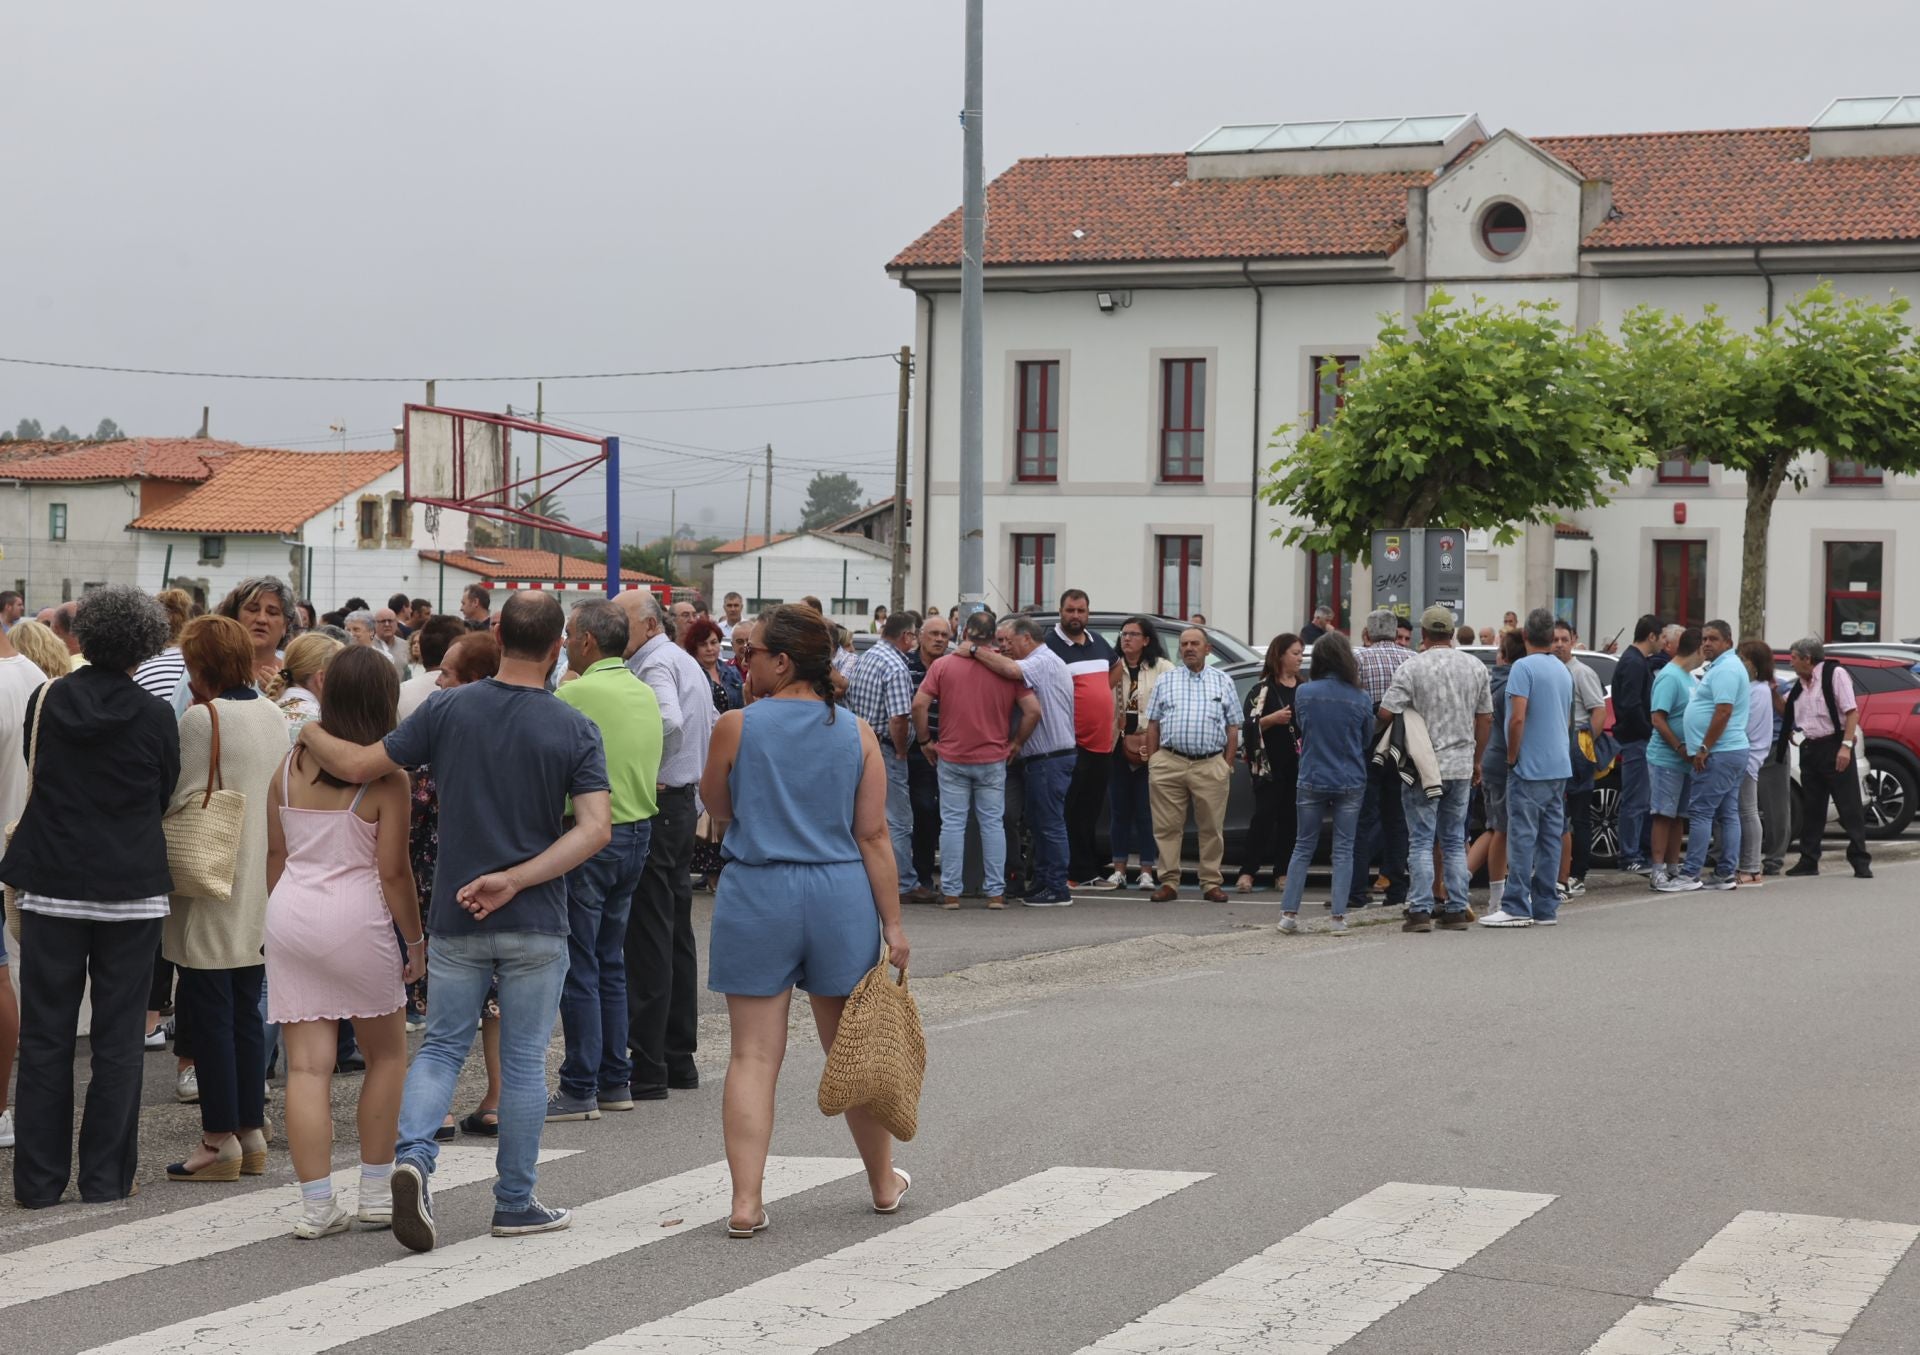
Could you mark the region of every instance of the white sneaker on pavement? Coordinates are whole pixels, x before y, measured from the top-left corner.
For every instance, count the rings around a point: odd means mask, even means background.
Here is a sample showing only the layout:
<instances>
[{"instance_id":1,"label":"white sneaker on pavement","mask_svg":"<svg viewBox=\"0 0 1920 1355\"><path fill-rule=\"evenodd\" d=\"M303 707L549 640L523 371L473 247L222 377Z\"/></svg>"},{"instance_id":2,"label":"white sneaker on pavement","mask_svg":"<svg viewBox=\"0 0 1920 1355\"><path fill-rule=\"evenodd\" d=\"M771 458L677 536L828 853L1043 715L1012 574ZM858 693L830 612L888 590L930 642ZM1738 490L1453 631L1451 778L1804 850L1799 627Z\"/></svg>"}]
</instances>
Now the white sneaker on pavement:
<instances>
[{"instance_id":1,"label":"white sneaker on pavement","mask_svg":"<svg viewBox=\"0 0 1920 1355\"><path fill-rule=\"evenodd\" d=\"M1336 935L1346 934L1348 930L1348 924L1344 915L1336 915L1329 920L1329 931Z\"/></svg>"},{"instance_id":2,"label":"white sneaker on pavement","mask_svg":"<svg viewBox=\"0 0 1920 1355\"><path fill-rule=\"evenodd\" d=\"M1299 931L1297 915L1284 912L1278 925L1278 932L1285 934L1293 934Z\"/></svg>"},{"instance_id":3,"label":"white sneaker on pavement","mask_svg":"<svg viewBox=\"0 0 1920 1355\"><path fill-rule=\"evenodd\" d=\"M1124 889L1127 884L1125 869L1121 868L1114 871L1107 879L1107 884L1116 889Z\"/></svg>"},{"instance_id":4,"label":"white sneaker on pavement","mask_svg":"<svg viewBox=\"0 0 1920 1355\"><path fill-rule=\"evenodd\" d=\"M1679 893L1698 891L1703 887L1700 879L1676 873L1668 876L1654 887L1660 892Z\"/></svg>"},{"instance_id":5,"label":"white sneaker on pavement","mask_svg":"<svg viewBox=\"0 0 1920 1355\"><path fill-rule=\"evenodd\" d=\"M313 1240L346 1231L353 1218L330 1196L323 1200L305 1202L302 1216L294 1223L294 1234L298 1239Z\"/></svg>"},{"instance_id":6,"label":"white sneaker on pavement","mask_svg":"<svg viewBox=\"0 0 1920 1355\"><path fill-rule=\"evenodd\" d=\"M176 1098L179 1102L189 1104L197 1103L199 1099L199 1091L197 1081L197 1069L191 1065L179 1072L176 1082Z\"/></svg>"},{"instance_id":7,"label":"white sneaker on pavement","mask_svg":"<svg viewBox=\"0 0 1920 1355\"><path fill-rule=\"evenodd\" d=\"M15 1133L12 1114L8 1111L0 1111L0 1148L12 1148L15 1144Z\"/></svg>"},{"instance_id":8,"label":"white sneaker on pavement","mask_svg":"<svg viewBox=\"0 0 1920 1355\"><path fill-rule=\"evenodd\" d=\"M1533 926L1533 918L1511 915L1502 908L1477 919L1479 925L1494 928L1510 928Z\"/></svg>"}]
</instances>

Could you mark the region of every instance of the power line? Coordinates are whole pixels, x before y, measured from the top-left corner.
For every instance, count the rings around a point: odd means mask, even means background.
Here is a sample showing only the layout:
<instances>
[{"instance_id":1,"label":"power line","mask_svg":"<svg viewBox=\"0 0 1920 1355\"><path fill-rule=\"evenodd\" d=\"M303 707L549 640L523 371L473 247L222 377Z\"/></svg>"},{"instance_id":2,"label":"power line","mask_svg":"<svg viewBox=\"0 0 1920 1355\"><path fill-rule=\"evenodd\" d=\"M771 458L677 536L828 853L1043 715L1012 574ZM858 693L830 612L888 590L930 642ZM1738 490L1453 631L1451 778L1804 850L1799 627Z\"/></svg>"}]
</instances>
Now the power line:
<instances>
[{"instance_id":1,"label":"power line","mask_svg":"<svg viewBox=\"0 0 1920 1355\"><path fill-rule=\"evenodd\" d=\"M429 380L445 383L474 383L616 379L733 372L814 366L883 359L897 360L897 354L890 352L818 358L669 369L499 376L404 377L396 376L327 376L195 371L107 365L0 356L0 363L83 371L206 379L335 383L422 384Z\"/></svg>"},{"instance_id":2,"label":"power line","mask_svg":"<svg viewBox=\"0 0 1920 1355\"><path fill-rule=\"evenodd\" d=\"M896 391L882 391L873 393L804 399L711 405L707 406L633 409L608 409L547 411L547 417L551 418L558 414L580 415L635 414L639 415L696 412L720 412L743 409L753 409L811 405L896 397Z\"/></svg>"}]
</instances>

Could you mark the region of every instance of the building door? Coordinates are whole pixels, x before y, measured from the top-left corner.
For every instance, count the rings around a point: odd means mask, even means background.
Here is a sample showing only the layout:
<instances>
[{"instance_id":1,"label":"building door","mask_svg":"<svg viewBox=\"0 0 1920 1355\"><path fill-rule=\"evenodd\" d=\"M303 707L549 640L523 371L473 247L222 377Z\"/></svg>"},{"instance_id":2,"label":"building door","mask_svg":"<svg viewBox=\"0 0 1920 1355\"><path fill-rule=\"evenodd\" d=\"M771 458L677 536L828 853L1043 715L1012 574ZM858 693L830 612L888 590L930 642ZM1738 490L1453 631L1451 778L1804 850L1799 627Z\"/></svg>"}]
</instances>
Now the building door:
<instances>
[{"instance_id":1,"label":"building door","mask_svg":"<svg viewBox=\"0 0 1920 1355\"><path fill-rule=\"evenodd\" d=\"M1830 641L1874 641L1882 638L1882 574L1883 546L1877 542L1828 542L1825 547L1825 640Z\"/></svg>"},{"instance_id":2,"label":"building door","mask_svg":"<svg viewBox=\"0 0 1920 1355\"><path fill-rule=\"evenodd\" d=\"M1706 582L1707 544L1702 541L1661 540L1654 543L1655 557L1654 565L1655 579L1653 612L1665 623L1675 623L1684 627L1702 625L1706 619Z\"/></svg>"},{"instance_id":3,"label":"building door","mask_svg":"<svg viewBox=\"0 0 1920 1355\"><path fill-rule=\"evenodd\" d=\"M1348 567L1340 554L1311 551L1307 553L1309 588L1305 620L1310 620L1313 612L1323 605L1331 607L1333 611L1332 628L1344 631L1348 628L1348 617L1351 610L1351 581Z\"/></svg>"}]
</instances>

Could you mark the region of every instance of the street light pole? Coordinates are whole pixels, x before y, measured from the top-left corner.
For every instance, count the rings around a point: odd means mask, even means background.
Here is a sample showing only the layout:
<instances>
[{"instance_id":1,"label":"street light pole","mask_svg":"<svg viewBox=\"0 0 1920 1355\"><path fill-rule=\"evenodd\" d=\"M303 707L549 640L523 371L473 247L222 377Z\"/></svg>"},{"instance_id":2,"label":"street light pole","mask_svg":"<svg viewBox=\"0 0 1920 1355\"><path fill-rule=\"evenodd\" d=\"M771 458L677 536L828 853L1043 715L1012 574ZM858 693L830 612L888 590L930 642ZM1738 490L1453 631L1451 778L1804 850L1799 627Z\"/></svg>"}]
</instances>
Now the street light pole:
<instances>
[{"instance_id":1,"label":"street light pole","mask_svg":"<svg viewBox=\"0 0 1920 1355\"><path fill-rule=\"evenodd\" d=\"M983 114L983 0L966 0L964 107L963 111L964 149L960 425L959 580L961 609L970 614L984 599L983 371L984 349L982 328L984 227Z\"/></svg>"}]
</instances>

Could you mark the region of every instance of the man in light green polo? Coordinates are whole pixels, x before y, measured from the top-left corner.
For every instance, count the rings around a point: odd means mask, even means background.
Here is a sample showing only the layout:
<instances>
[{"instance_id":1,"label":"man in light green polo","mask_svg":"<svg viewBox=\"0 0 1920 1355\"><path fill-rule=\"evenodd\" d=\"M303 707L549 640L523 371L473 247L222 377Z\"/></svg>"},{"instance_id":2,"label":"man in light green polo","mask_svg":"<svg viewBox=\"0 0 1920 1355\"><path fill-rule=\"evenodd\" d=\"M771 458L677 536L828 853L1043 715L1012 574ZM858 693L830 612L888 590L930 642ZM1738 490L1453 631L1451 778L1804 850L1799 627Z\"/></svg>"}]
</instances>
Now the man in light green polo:
<instances>
[{"instance_id":1,"label":"man in light green polo","mask_svg":"<svg viewBox=\"0 0 1920 1355\"><path fill-rule=\"evenodd\" d=\"M630 905L648 854L663 736L662 718L653 690L624 666L629 631L625 613L611 601L596 599L574 609L565 648L571 677L558 688L557 696L589 718L601 732L611 794L612 838L605 848L567 875L570 931L569 968L559 1003L566 1049L557 1092L548 1099L547 1122L597 1120L603 1111L633 1110L624 951Z\"/></svg>"}]
</instances>

